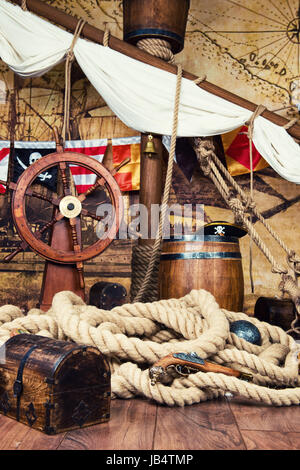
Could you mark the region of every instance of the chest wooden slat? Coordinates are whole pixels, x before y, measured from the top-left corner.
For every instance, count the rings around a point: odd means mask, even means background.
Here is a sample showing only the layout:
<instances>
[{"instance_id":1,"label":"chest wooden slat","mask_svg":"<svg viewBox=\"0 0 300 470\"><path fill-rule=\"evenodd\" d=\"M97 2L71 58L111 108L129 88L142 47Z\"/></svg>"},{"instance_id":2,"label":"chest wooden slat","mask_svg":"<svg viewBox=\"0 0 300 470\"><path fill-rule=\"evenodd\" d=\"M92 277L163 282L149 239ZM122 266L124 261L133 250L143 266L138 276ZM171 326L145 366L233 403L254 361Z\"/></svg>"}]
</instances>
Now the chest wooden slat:
<instances>
[{"instance_id":1,"label":"chest wooden slat","mask_svg":"<svg viewBox=\"0 0 300 470\"><path fill-rule=\"evenodd\" d=\"M108 421L110 414L110 369L107 361L97 348L79 345L75 343L55 340L35 335L21 334L11 338L2 346L4 350L0 356L5 358L0 365L0 412L25 424L49 434L54 434L77 428Z\"/></svg>"}]
</instances>

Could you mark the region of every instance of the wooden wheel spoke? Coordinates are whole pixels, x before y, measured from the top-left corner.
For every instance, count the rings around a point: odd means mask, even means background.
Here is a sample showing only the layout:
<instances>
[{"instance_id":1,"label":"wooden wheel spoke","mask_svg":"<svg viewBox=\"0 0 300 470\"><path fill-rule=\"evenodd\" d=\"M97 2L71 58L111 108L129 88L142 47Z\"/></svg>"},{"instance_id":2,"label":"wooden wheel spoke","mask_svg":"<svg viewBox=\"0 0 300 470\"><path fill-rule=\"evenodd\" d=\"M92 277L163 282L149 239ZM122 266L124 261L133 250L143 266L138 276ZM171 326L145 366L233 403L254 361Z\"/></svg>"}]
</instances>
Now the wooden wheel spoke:
<instances>
[{"instance_id":1,"label":"wooden wheel spoke","mask_svg":"<svg viewBox=\"0 0 300 470\"><path fill-rule=\"evenodd\" d=\"M77 253L81 252L81 247L78 239L77 228L77 223L78 219L76 218L70 218L69 221L70 225L74 252ZM85 285L84 280L83 268L83 264L82 262L78 262L77 261L76 266L78 272L80 285L81 288L84 288Z\"/></svg>"},{"instance_id":2,"label":"wooden wheel spoke","mask_svg":"<svg viewBox=\"0 0 300 470\"><path fill-rule=\"evenodd\" d=\"M96 256L108 246L114 238L114 233L119 227L122 218L123 204L120 191L117 183L108 169L91 157L76 152L57 152L48 155L39 160L22 175L16 184L8 186L15 192L12 203L13 218L18 232L28 245L35 252L52 263L76 266L81 280L81 286L83 283L83 263ZM98 239L87 246L82 246L82 237L80 229L80 214L97 222L104 219L96 213L96 208L84 207L80 204L102 184L108 192L112 203L115 208L116 214L116 225L109 228L109 238ZM46 201L47 205L54 205L55 212L52 219L38 230L35 233L28 222L24 200L25 195ZM84 193L78 196L73 191L73 182L70 177L69 170L69 165L82 166L97 176L93 185ZM33 191L31 184L36 175L46 170L55 165L58 171L58 195L44 192L39 190ZM59 235L65 233L62 245L53 241L51 236L49 243L44 239L43 233L47 231L51 232L54 224L61 219L65 221L55 226L54 233ZM112 173L116 173L116 168ZM73 210L70 205L74 206Z\"/></svg>"},{"instance_id":3,"label":"wooden wheel spoke","mask_svg":"<svg viewBox=\"0 0 300 470\"><path fill-rule=\"evenodd\" d=\"M12 190L14 190L16 186L16 183L8 182L9 181L0 180L0 184Z\"/></svg>"},{"instance_id":4,"label":"wooden wheel spoke","mask_svg":"<svg viewBox=\"0 0 300 470\"><path fill-rule=\"evenodd\" d=\"M28 196L31 196L45 201L55 206L58 206L59 204L59 199L46 196L33 190L28 189L26 192L27 197Z\"/></svg>"},{"instance_id":5,"label":"wooden wheel spoke","mask_svg":"<svg viewBox=\"0 0 300 470\"><path fill-rule=\"evenodd\" d=\"M59 213L54 217L38 231L34 232L34 236L39 239L40 239L42 234L52 227L55 223L63 218L62 214L60 213ZM29 246L27 242L23 241L22 241L17 249L15 250L4 258L3 261L7 263L11 261L17 254L26 250Z\"/></svg>"},{"instance_id":6,"label":"wooden wheel spoke","mask_svg":"<svg viewBox=\"0 0 300 470\"><path fill-rule=\"evenodd\" d=\"M90 187L86 192L79 195L78 198L82 203L93 191L95 191L98 187L107 185L107 181L102 177L97 179L93 186ZM116 173L124 166L131 161L128 157L110 172L113 177Z\"/></svg>"},{"instance_id":7,"label":"wooden wheel spoke","mask_svg":"<svg viewBox=\"0 0 300 470\"><path fill-rule=\"evenodd\" d=\"M82 208L81 213L83 215L91 218L95 220L100 221L103 219L103 216L99 216L88 210L84 208ZM104 202L100 203L102 204L106 203ZM98 205L100 205L99 203Z\"/></svg>"},{"instance_id":8,"label":"wooden wheel spoke","mask_svg":"<svg viewBox=\"0 0 300 470\"><path fill-rule=\"evenodd\" d=\"M78 198L82 203L93 191L94 191L99 187L104 185L105 183L105 179L102 177L101 177L97 179L93 186L90 187L86 192L79 195Z\"/></svg>"},{"instance_id":9,"label":"wooden wheel spoke","mask_svg":"<svg viewBox=\"0 0 300 470\"><path fill-rule=\"evenodd\" d=\"M71 218L70 217L69 222L71 229L72 240L74 251L74 252L78 252L77 253L81 251L81 247L79 243L77 232L77 218Z\"/></svg>"},{"instance_id":10,"label":"wooden wheel spoke","mask_svg":"<svg viewBox=\"0 0 300 470\"><path fill-rule=\"evenodd\" d=\"M60 170L62 183L63 185L63 190L64 196L71 195L72 193L71 189L69 185L67 174L67 166L66 162L59 162L59 164L58 165Z\"/></svg>"},{"instance_id":11,"label":"wooden wheel spoke","mask_svg":"<svg viewBox=\"0 0 300 470\"><path fill-rule=\"evenodd\" d=\"M53 227L53 225L64 217L60 212L55 216L46 224L39 230L33 234L38 238L40 238L41 235L49 229Z\"/></svg>"},{"instance_id":12,"label":"wooden wheel spoke","mask_svg":"<svg viewBox=\"0 0 300 470\"><path fill-rule=\"evenodd\" d=\"M25 242L23 241L15 251L7 255L3 260L3 262L7 263L11 261L17 254L23 252L29 245Z\"/></svg>"},{"instance_id":13,"label":"wooden wheel spoke","mask_svg":"<svg viewBox=\"0 0 300 470\"><path fill-rule=\"evenodd\" d=\"M31 196L45 201L48 202L53 205L58 206L59 204L59 199L50 197L47 196L37 192L37 191L28 188L26 191L25 196ZM11 190L16 190L16 188L17 184L13 182L6 182L2 180L0 180L0 184L4 186L5 186Z\"/></svg>"}]
</instances>

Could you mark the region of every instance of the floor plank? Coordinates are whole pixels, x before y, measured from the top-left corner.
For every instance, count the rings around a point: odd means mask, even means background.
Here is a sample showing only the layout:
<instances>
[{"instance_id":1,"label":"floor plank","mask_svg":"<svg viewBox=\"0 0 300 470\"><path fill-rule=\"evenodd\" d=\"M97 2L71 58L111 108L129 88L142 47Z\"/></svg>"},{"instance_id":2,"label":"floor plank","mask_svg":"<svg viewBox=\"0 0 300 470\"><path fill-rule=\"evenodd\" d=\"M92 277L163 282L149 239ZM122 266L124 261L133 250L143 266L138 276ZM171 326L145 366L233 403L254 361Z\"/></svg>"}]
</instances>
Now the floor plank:
<instances>
[{"instance_id":1,"label":"floor plank","mask_svg":"<svg viewBox=\"0 0 300 470\"><path fill-rule=\"evenodd\" d=\"M158 406L156 433L154 443L154 450L160 450L166 449L171 450L204 450L245 449L244 442L228 405L225 401L217 401L203 403L182 408L170 408Z\"/></svg>"},{"instance_id":2,"label":"floor plank","mask_svg":"<svg viewBox=\"0 0 300 470\"><path fill-rule=\"evenodd\" d=\"M253 431L243 430L242 433L247 449L248 450L300 450L300 433L290 433L277 432Z\"/></svg>"},{"instance_id":3,"label":"floor plank","mask_svg":"<svg viewBox=\"0 0 300 470\"><path fill-rule=\"evenodd\" d=\"M299 418L300 408L295 406L282 408L261 406L241 399L233 399L228 402L224 400L216 400L183 408L162 406L156 404L148 400L138 399L130 400L112 400L110 422L53 436L48 436L14 420L0 415L0 450L52 450L56 449L75 450L79 449L102 450L180 450L258 449L300 450L300 431Z\"/></svg>"},{"instance_id":4,"label":"floor plank","mask_svg":"<svg viewBox=\"0 0 300 470\"><path fill-rule=\"evenodd\" d=\"M12 419L6 417L0 414L0 450L16 450L20 445L22 441L29 432L30 430L29 428L19 423Z\"/></svg>"},{"instance_id":5,"label":"floor plank","mask_svg":"<svg viewBox=\"0 0 300 470\"><path fill-rule=\"evenodd\" d=\"M137 399L131 400L112 400L111 405L111 418L109 422L98 425L88 428L75 430L67 433L65 438L59 447L59 450L134 450L140 449L147 450L152 450L155 429L157 405L147 400Z\"/></svg>"},{"instance_id":6,"label":"floor plank","mask_svg":"<svg viewBox=\"0 0 300 470\"><path fill-rule=\"evenodd\" d=\"M240 429L249 430L273 431L284 432L300 432L300 410L299 406L281 407L269 406L258 404L254 404L253 401L236 398L229 401L230 407L235 417L237 424Z\"/></svg>"},{"instance_id":7,"label":"floor plank","mask_svg":"<svg viewBox=\"0 0 300 470\"><path fill-rule=\"evenodd\" d=\"M55 436L49 436L39 431L29 428L29 427L10 418L0 415L0 450L55 450L64 438L64 434L59 434Z\"/></svg>"}]
</instances>

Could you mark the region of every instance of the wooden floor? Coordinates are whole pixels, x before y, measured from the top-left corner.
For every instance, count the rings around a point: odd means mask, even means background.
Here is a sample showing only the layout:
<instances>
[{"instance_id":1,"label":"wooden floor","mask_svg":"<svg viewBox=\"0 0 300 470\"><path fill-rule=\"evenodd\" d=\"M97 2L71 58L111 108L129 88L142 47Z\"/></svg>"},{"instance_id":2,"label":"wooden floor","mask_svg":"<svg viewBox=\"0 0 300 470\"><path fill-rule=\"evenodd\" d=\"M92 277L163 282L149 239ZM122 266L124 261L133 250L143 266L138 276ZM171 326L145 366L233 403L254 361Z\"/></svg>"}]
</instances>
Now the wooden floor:
<instances>
[{"instance_id":1,"label":"wooden floor","mask_svg":"<svg viewBox=\"0 0 300 470\"><path fill-rule=\"evenodd\" d=\"M111 407L111 417L110 422L53 436L48 436L43 434L4 416L0 415L0 450L7 450L254 450L300 450L300 407L296 406L283 408L271 407L249 404L236 398L228 400L219 400L181 408L168 408L142 399L122 400L113 400Z\"/></svg>"}]
</instances>

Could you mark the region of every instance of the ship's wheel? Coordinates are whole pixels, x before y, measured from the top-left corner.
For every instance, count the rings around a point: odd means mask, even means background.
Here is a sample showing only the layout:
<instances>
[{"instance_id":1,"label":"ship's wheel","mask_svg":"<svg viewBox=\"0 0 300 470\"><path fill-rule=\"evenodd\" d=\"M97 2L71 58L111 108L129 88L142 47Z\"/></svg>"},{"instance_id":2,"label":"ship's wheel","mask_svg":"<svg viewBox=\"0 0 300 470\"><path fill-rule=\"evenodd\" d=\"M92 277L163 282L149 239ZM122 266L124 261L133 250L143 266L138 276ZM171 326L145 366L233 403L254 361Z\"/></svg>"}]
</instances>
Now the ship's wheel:
<instances>
[{"instance_id":1,"label":"ship's wheel","mask_svg":"<svg viewBox=\"0 0 300 470\"><path fill-rule=\"evenodd\" d=\"M11 210L15 226L22 241L18 249L6 257L4 261L8 262L18 253L29 248L39 255L46 259L40 303L40 307L45 311L51 306L53 295L57 292L64 290L70 290L84 298L84 287L83 262L95 257L108 247L116 237L123 215L123 207L121 191L113 175L128 161L125 161L111 172L95 159L79 153L64 152L59 145L56 152L43 157L38 160L25 170L16 183L7 183L8 187L13 191L12 204ZM102 237L93 241L87 246L82 246L81 225L81 218L85 216L101 223L104 219L104 215L98 215L84 206L84 202L98 189L103 189L105 196L105 201L109 208L105 223L106 229L102 232ZM45 201L53 207L52 216L49 221L37 229L30 221L28 214L28 206L30 209L30 198L37 198ZM36 190L36 185L32 186L40 174L45 173L56 166L61 188L50 196ZM74 165L88 170L90 176L94 175L94 183L83 193L77 195L70 169Z\"/></svg>"}]
</instances>

